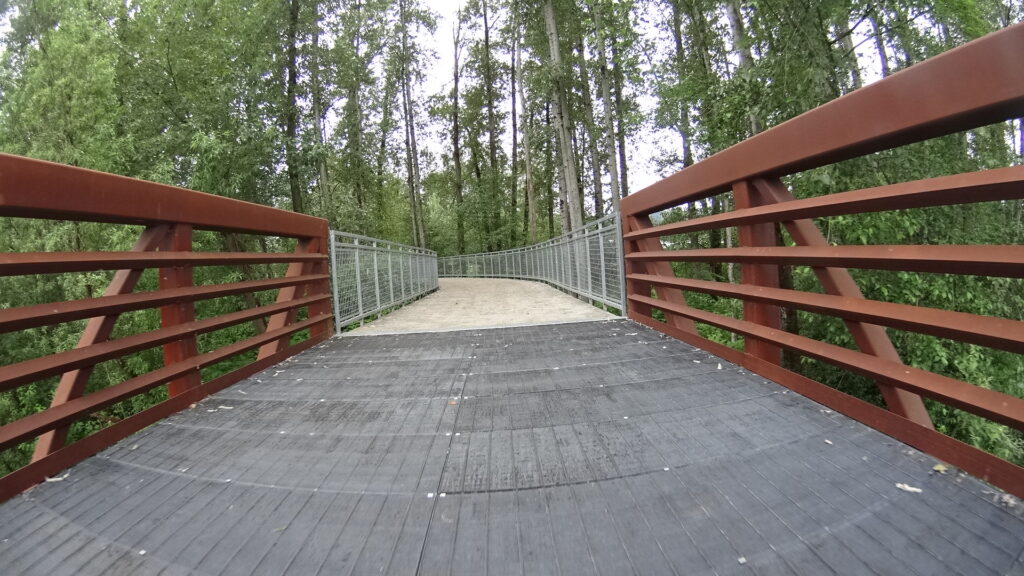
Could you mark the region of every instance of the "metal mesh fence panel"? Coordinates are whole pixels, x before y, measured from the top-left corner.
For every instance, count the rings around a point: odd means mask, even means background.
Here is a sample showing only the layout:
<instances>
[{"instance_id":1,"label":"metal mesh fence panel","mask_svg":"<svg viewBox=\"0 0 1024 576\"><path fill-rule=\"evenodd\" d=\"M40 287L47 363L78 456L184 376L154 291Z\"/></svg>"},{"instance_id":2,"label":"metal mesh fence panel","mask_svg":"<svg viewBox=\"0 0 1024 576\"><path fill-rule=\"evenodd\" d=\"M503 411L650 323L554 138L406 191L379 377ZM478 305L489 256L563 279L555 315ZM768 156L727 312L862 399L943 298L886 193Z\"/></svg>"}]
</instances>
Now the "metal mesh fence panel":
<instances>
[{"instance_id":1,"label":"metal mesh fence panel","mask_svg":"<svg viewBox=\"0 0 1024 576\"><path fill-rule=\"evenodd\" d=\"M339 332L349 325L407 302L437 289L437 273L438 261L435 252L378 239L335 231L331 231L331 269L335 319L335 324Z\"/></svg>"},{"instance_id":2,"label":"metal mesh fence panel","mask_svg":"<svg viewBox=\"0 0 1024 576\"><path fill-rule=\"evenodd\" d=\"M539 280L586 299L623 310L621 231L617 215L609 215L562 236L531 246L504 251L439 258L436 270L441 277L488 277Z\"/></svg>"}]
</instances>

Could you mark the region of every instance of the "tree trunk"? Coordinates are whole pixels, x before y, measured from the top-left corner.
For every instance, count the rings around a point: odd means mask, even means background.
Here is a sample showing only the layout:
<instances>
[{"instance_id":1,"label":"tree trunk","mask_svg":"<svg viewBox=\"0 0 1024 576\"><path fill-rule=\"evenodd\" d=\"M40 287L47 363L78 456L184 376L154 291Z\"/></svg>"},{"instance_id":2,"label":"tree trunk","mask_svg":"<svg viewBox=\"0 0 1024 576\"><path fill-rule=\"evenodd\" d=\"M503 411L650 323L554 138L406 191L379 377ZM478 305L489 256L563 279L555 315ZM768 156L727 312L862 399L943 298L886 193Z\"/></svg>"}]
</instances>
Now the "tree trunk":
<instances>
[{"instance_id":1,"label":"tree trunk","mask_svg":"<svg viewBox=\"0 0 1024 576\"><path fill-rule=\"evenodd\" d=\"M493 69L490 40L490 24L488 8L488 0L481 0L481 8L484 34L483 75L487 113L488 143L488 157L489 167L487 179L487 185L488 195L490 200L488 210L491 220L491 227L496 233L500 228L501 195L500 176L498 161L498 134L496 108L496 97L494 87L496 81ZM501 250L501 241L499 237L497 248Z\"/></svg>"},{"instance_id":2,"label":"tree trunk","mask_svg":"<svg viewBox=\"0 0 1024 576\"><path fill-rule=\"evenodd\" d=\"M401 22L403 110L405 117L406 149L407 180L409 192L411 215L411 228L413 236L413 243L422 248L426 247L426 236L423 223L422 206L419 196L420 180L418 160L418 151L415 130L415 113L411 93L412 74L410 68L411 55L408 44L408 21L406 15L406 0L399 0L400 18Z\"/></svg>"},{"instance_id":3,"label":"tree trunk","mask_svg":"<svg viewBox=\"0 0 1024 576\"><path fill-rule=\"evenodd\" d=\"M456 206L457 240L457 254L465 254L465 229L463 199L463 182L460 132L459 109L460 53L461 10L456 17L454 37L453 95L452 110L452 133L454 176L454 189Z\"/></svg>"},{"instance_id":4,"label":"tree trunk","mask_svg":"<svg viewBox=\"0 0 1024 576\"><path fill-rule=\"evenodd\" d=\"M622 70L616 41L613 37L610 42L611 46L613 71L613 87L616 106L617 127L616 136L618 144L620 188L622 198L629 194L628 181L628 174L625 139L625 114L623 92L624 76Z\"/></svg>"},{"instance_id":5,"label":"tree trunk","mask_svg":"<svg viewBox=\"0 0 1024 576\"><path fill-rule=\"evenodd\" d=\"M318 3L314 2L312 6L314 13L313 34L310 52L310 68L312 91L311 99L312 113L314 125L314 137L318 147L316 161L318 180L317 190L320 197L321 215L329 219L332 211L328 208L329 204L327 157L325 148L326 144L326 138L323 121L326 114L326 105L324 101L319 57L321 48L319 42L321 24L318 8Z\"/></svg>"},{"instance_id":6,"label":"tree trunk","mask_svg":"<svg viewBox=\"0 0 1024 576\"><path fill-rule=\"evenodd\" d=\"M289 16L287 30L287 52L286 119L286 165L293 211L301 213L305 212L303 196L299 179L297 139L298 115L297 90L298 86L298 50L297 41L300 5L298 0L289 0Z\"/></svg>"},{"instance_id":7,"label":"tree trunk","mask_svg":"<svg viewBox=\"0 0 1024 576\"><path fill-rule=\"evenodd\" d=\"M554 175L555 171L553 153L553 148L550 137L545 137L545 165L547 177L547 191L546 189L547 209L548 237L555 236L554 221ZM551 133L551 107L550 102L545 102L545 134L549 136Z\"/></svg>"},{"instance_id":8,"label":"tree trunk","mask_svg":"<svg viewBox=\"0 0 1024 576\"><path fill-rule=\"evenodd\" d=\"M593 111L593 100L591 94L590 78L585 57L585 50L582 38L580 38L578 46L578 63L580 71L580 81L583 100L583 107L587 146L590 152L590 157L593 198L595 209L595 217L600 218L604 214L602 182L600 141Z\"/></svg>"},{"instance_id":9,"label":"tree trunk","mask_svg":"<svg viewBox=\"0 0 1024 576\"><path fill-rule=\"evenodd\" d=\"M528 115L523 121L523 159L525 174L527 225L528 242L533 245L537 240L537 212L534 176L531 154L531 141L530 119ZM519 99L523 104L525 110L528 102L526 98L522 74L521 46L517 41L516 46L516 52L518 56L514 73L518 78L516 85L519 95Z\"/></svg>"},{"instance_id":10,"label":"tree trunk","mask_svg":"<svg viewBox=\"0 0 1024 576\"><path fill-rule=\"evenodd\" d=\"M603 25L600 11L594 2L592 10L595 20L598 61L600 72L600 87L604 111L604 122L606 157L610 180L613 213L618 214L621 195L619 179L613 112L614 103L611 96L609 76L605 51L605 43Z\"/></svg>"},{"instance_id":11,"label":"tree trunk","mask_svg":"<svg viewBox=\"0 0 1024 576\"><path fill-rule=\"evenodd\" d=\"M888 55L881 27L878 18L869 15L868 20L871 25L873 32L873 36L875 47L877 52L880 65L880 72L882 78L888 77L891 73L888 61Z\"/></svg>"},{"instance_id":12,"label":"tree trunk","mask_svg":"<svg viewBox=\"0 0 1024 576\"><path fill-rule=\"evenodd\" d=\"M511 55L510 81L511 114L512 130L511 177L511 197L509 223L511 247L518 246L518 235L517 231L518 225L517 211L518 185L518 122L517 99L517 84L516 77L518 50L518 30L513 35ZM512 30L517 30L514 24Z\"/></svg>"},{"instance_id":13,"label":"tree trunk","mask_svg":"<svg viewBox=\"0 0 1024 576\"><path fill-rule=\"evenodd\" d=\"M740 4L740 0L727 0L726 5L726 13L729 21L734 51L737 57L739 76L753 65L753 59L750 50L750 40L746 33ZM752 108L748 108L748 118L751 135L760 133L763 129L763 123Z\"/></svg>"},{"instance_id":14,"label":"tree trunk","mask_svg":"<svg viewBox=\"0 0 1024 576\"><path fill-rule=\"evenodd\" d=\"M679 6L679 0L674 0L671 4L672 11L671 18L672 31L674 44L674 62L676 69L677 82L682 82L686 73L686 56L683 42L682 21L682 11ZM682 149L682 164L683 168L693 165L693 157L690 140L689 103L680 99L676 129L681 139Z\"/></svg>"},{"instance_id":15,"label":"tree trunk","mask_svg":"<svg viewBox=\"0 0 1024 576\"><path fill-rule=\"evenodd\" d=\"M566 204L565 208L568 212L568 219L571 229L582 227L583 222L579 194L578 180L575 155L572 146L572 134L564 74L562 67L559 42L552 0L547 0L544 6L544 11L550 54L550 65L554 71L555 111L555 125L559 142L559 158L561 167L559 180L564 189L560 190L560 196Z\"/></svg>"}]
</instances>

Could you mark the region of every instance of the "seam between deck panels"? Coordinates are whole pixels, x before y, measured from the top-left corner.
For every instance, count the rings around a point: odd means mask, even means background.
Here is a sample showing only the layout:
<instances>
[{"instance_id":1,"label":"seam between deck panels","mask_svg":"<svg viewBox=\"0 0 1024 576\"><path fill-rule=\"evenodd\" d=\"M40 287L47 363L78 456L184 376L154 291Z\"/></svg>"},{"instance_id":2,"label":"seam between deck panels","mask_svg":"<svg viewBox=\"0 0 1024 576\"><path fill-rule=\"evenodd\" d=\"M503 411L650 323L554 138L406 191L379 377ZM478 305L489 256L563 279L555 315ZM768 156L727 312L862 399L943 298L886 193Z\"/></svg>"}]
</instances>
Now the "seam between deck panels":
<instances>
[{"instance_id":1,"label":"seam between deck panels","mask_svg":"<svg viewBox=\"0 0 1024 576\"><path fill-rule=\"evenodd\" d=\"M355 334L351 332L347 332L331 337L339 339L384 336L446 333L477 330L496 330L518 328L525 328L537 326L546 326L588 323L610 323L630 321L626 318L613 315L609 318L603 319L567 320L535 323L531 324L521 324L499 325L457 327L433 330L420 330L398 331L379 332L360 334Z\"/></svg>"},{"instance_id":2,"label":"seam between deck panels","mask_svg":"<svg viewBox=\"0 0 1024 576\"><path fill-rule=\"evenodd\" d=\"M440 498L440 491L444 478L444 473L447 468L451 450L455 437L455 431L462 408L462 397L469 372L473 362L471 357L465 372L454 378L449 390L449 397L451 397L451 392L457 382L461 381L462 387L460 388L458 402L456 406L455 417L452 423L452 430L448 438L448 442L444 461L440 469L428 520L424 530L415 572L418 575L421 571L427 542L437 505ZM440 428L443 417L443 413L438 425L438 433L440 433ZM452 546L454 547L455 540L453 536Z\"/></svg>"}]
</instances>

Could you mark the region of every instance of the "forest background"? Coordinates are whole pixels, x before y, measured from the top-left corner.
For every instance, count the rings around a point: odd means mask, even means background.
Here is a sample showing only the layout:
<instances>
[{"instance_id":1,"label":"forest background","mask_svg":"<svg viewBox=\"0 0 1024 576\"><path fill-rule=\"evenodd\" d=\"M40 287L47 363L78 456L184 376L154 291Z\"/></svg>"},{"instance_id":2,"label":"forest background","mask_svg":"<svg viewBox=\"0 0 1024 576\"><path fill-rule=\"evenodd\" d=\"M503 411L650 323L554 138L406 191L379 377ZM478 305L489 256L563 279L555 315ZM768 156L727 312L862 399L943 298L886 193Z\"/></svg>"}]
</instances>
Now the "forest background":
<instances>
[{"instance_id":1,"label":"forest background","mask_svg":"<svg viewBox=\"0 0 1024 576\"><path fill-rule=\"evenodd\" d=\"M941 52L1024 19L1022 0L467 0L444 17L420 0L0 0L0 150L194 189L328 218L332 228L422 246L446 255L507 249L551 238L616 210L619 200L655 175L673 173L778 123ZM1024 126L1019 119L815 170L785 180L798 198L934 176L1020 164L1024 153ZM835 244L1019 244L1024 236L1024 208L1019 201L827 218L818 223ZM1024 318L1024 288L1019 280L952 275L853 271L866 297L1018 319ZM890 329L889 333L906 363L1023 397L1024 359L1019 355ZM0 251L128 249L138 228L0 219ZM0 278L0 309L101 294L109 273ZM1024 465L1022 433L929 401L937 429ZM81 321L0 336L0 366L74 347ZM873 383L805 358L786 357L788 368L880 404ZM48 407L55 382L50 380L0 394L0 425ZM94 390L161 365L158 349L98 366L89 385ZM786 318L787 330L853 348L842 322L801 313ZM71 436L79 437L162 398L160 390L77 422ZM728 211L730 199L723 195L659 214L664 221ZM671 238L681 247L726 247L735 242L733 229ZM678 274L732 282L738 274L730 265L677 265ZM245 236L197 234L197 247L238 250L259 241ZM151 329L160 323L154 310L125 315L118 323L118 336ZM693 294L691 304L738 318L742 309L736 300ZM209 335L200 345L209 350L260 328L257 322ZM232 296L202 304L200 318L253 304ZM23 464L32 450L30 443L0 454L0 474ZM808 268L786 269L797 289L818 290ZM275 273L272 267L198 272L251 278ZM731 335L702 325L704 335L738 347Z\"/></svg>"}]
</instances>

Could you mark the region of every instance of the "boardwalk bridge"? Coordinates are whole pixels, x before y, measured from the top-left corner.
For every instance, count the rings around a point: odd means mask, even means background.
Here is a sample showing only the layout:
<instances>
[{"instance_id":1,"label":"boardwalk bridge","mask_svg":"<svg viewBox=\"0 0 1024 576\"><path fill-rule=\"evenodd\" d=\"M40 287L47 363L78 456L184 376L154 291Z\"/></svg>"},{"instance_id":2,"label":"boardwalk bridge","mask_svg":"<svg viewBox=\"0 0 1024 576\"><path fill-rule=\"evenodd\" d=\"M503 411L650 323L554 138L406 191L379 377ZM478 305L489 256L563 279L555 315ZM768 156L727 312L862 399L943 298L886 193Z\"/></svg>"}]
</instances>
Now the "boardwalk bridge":
<instances>
[{"instance_id":1,"label":"boardwalk bridge","mask_svg":"<svg viewBox=\"0 0 1024 576\"><path fill-rule=\"evenodd\" d=\"M795 200L783 179L801 171L1024 115L1024 28L1018 25L924 62L780 125L622 200L621 215L540 245L499 253L438 259L432 252L329 231L324 220L190 191L22 158L0 155L0 216L120 224L142 231L130 252L0 253L2 275L112 273L104 296L0 310L0 334L78 322L84 327L78 347L0 367L0 387L6 394L59 377L52 406L0 426L0 450L35 445L32 462L0 479L0 574L960 574L1024 574L1024 469L934 431L922 397L1019 430L1024 426L1024 399L901 364L886 327L1024 354L1024 322L863 298L848 268L1024 278L1024 248L1017 246L833 246L820 233L815 218L912 208L1024 200L1024 167L1016 166ZM843 394L785 368L783 350L872 378L883 393L885 409ZM782 330L780 309L839 317L857 345L851 349ZM103 387L87 387L94 365L162 349L164 367ZM166 387L166 397L81 438L68 430L93 414ZM734 211L666 224L650 215L718 194L731 195ZM700 250L665 241L675 235L737 226L738 247ZM677 275L674 262L727 262L739 266L739 282L712 282ZM811 266L822 286L814 293L779 287L779 266ZM687 303L694 292L741 300L739 317L716 314ZM262 330L214 350L204 336L259 320ZM204 302L268 292L229 314L204 315ZM144 310L160 321L148 331L119 333L118 319ZM277 277L252 279L202 271L279 265ZM217 235L259 235L264 252L239 252ZM704 338L707 325L736 334L735 348ZM777 245L776 225L786 230L794 245Z\"/></svg>"}]
</instances>

